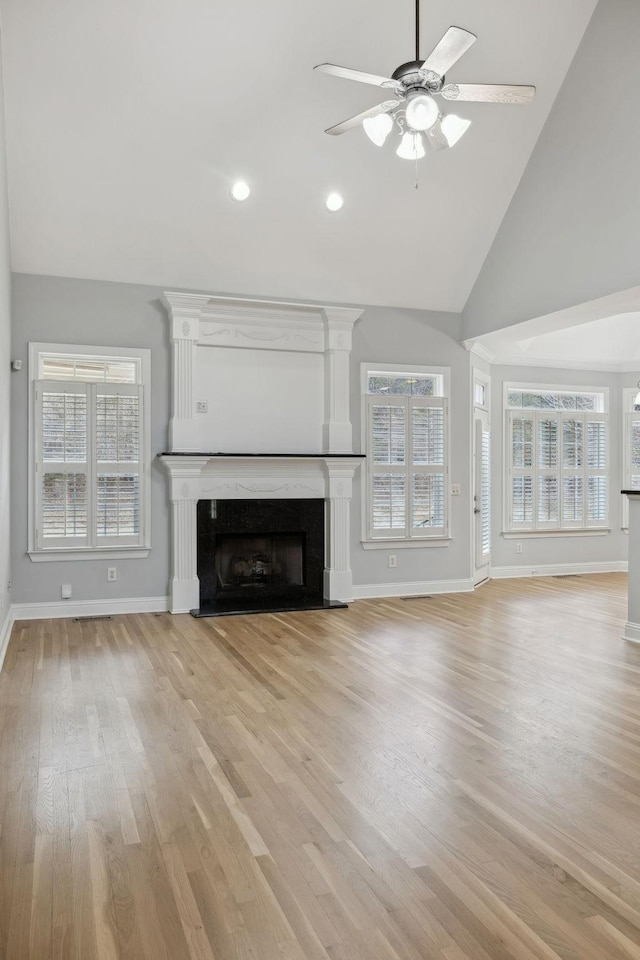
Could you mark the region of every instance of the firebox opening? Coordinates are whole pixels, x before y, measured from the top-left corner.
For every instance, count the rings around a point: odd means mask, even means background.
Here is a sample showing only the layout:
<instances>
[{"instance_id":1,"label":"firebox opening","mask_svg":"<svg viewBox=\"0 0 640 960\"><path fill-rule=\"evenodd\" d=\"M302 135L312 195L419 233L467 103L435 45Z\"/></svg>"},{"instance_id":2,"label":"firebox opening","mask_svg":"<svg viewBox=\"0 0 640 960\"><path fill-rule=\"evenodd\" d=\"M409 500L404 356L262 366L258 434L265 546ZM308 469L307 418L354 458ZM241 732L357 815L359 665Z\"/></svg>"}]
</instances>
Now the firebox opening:
<instances>
[{"instance_id":1,"label":"firebox opening","mask_svg":"<svg viewBox=\"0 0 640 960\"><path fill-rule=\"evenodd\" d=\"M304 534L288 534L225 536L217 538L215 553L215 568L219 595L245 590L274 592L282 588L304 585Z\"/></svg>"},{"instance_id":2,"label":"firebox opening","mask_svg":"<svg viewBox=\"0 0 640 960\"><path fill-rule=\"evenodd\" d=\"M287 609L315 609L326 605L323 594L325 503L322 499L269 500L249 499L200 501L198 505L198 575L200 582L200 616Z\"/></svg>"}]
</instances>

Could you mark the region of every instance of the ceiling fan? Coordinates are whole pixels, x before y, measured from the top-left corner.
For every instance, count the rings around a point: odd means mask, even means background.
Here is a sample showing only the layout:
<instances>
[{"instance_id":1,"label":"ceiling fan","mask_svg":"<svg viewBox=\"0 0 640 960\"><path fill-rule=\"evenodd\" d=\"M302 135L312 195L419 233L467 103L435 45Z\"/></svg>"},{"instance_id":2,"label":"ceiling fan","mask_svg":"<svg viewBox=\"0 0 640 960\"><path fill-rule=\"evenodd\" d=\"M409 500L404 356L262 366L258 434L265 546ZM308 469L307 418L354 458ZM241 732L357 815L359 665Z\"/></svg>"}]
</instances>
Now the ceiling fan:
<instances>
[{"instance_id":1,"label":"ceiling fan","mask_svg":"<svg viewBox=\"0 0 640 960\"><path fill-rule=\"evenodd\" d=\"M527 85L477 84L447 82L446 74L470 48L477 38L473 33L456 26L451 26L427 58L422 60L419 53L420 19L420 0L415 1L415 60L400 65L389 78L327 63L318 64L314 69L335 76L377 86L393 92L395 99L388 99L365 111L329 128L325 132L333 136L340 135L361 124L369 137L376 145L382 146L396 123L402 138L397 151L398 156L405 159L419 159L425 156L425 142L433 152L454 146L470 126L471 121L450 113L443 115L435 98L437 95L447 101L467 101L515 104L529 104L535 96L535 87Z\"/></svg>"}]
</instances>

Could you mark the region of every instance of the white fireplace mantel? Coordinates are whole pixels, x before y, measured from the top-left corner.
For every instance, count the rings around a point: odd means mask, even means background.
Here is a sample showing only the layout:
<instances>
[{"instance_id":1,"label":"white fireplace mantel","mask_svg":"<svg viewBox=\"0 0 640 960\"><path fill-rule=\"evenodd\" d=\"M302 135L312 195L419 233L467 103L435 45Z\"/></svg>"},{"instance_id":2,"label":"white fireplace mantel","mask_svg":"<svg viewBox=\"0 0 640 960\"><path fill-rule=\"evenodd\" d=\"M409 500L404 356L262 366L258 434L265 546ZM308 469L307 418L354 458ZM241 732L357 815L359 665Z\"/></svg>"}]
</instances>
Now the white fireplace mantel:
<instances>
[{"instance_id":1,"label":"white fireplace mantel","mask_svg":"<svg viewBox=\"0 0 640 960\"><path fill-rule=\"evenodd\" d=\"M173 614L187 612L200 606L200 586L197 571L197 504L199 500L234 499L301 499L320 498L325 501L325 550L324 595L328 601L347 601L352 599L353 588L350 564L350 506L353 479L361 458L354 456L289 457L285 456L197 455L171 454L162 454L161 460L169 478L173 518L173 547L170 609Z\"/></svg>"},{"instance_id":2,"label":"white fireplace mantel","mask_svg":"<svg viewBox=\"0 0 640 960\"><path fill-rule=\"evenodd\" d=\"M363 310L354 308L167 292L162 297L170 317L173 370L169 452L161 456L168 476L172 514L172 566L170 596L170 612L181 613L200 607L200 586L197 571L197 506L198 500L319 498L325 500L325 548L324 597L331 602L352 599L352 575L350 565L350 505L354 475L361 459L353 454L349 399L349 364L353 327ZM238 449L213 454L218 419L234 412L226 398L202 419L196 394L197 374L212 381L207 359L218 358L217 376L223 378L231 362L240 363L241 379L251 378L253 372L276 371L261 382L293 408L302 404L300 395L286 393L287 387L278 376L278 370L294 371L305 393L307 369L315 379L314 404L305 408L306 419L295 420L296 436L287 427L284 434L292 445L313 436L312 452L295 449ZM237 414L232 436L241 436L244 420ZM265 429L259 443L269 443ZM249 362L244 372L245 353Z\"/></svg>"}]
</instances>

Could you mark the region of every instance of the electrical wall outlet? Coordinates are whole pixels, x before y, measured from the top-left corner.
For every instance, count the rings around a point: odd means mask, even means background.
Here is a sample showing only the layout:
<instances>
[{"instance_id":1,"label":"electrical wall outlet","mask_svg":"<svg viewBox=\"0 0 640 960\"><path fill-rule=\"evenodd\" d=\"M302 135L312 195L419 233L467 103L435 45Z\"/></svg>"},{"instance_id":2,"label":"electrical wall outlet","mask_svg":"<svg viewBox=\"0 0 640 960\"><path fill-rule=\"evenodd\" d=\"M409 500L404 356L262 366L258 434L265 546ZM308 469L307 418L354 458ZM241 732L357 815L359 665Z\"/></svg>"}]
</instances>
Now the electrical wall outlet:
<instances>
[{"instance_id":1,"label":"electrical wall outlet","mask_svg":"<svg viewBox=\"0 0 640 960\"><path fill-rule=\"evenodd\" d=\"M61 584L61 599L72 599L72 584Z\"/></svg>"},{"instance_id":2,"label":"electrical wall outlet","mask_svg":"<svg viewBox=\"0 0 640 960\"><path fill-rule=\"evenodd\" d=\"M197 413L202 414L206 414L208 411L208 401L204 400L198 400L196 403L196 407Z\"/></svg>"},{"instance_id":3,"label":"electrical wall outlet","mask_svg":"<svg viewBox=\"0 0 640 960\"><path fill-rule=\"evenodd\" d=\"M522 542L516 542L516 553L518 554L522 554L523 552L523 546Z\"/></svg>"},{"instance_id":4,"label":"electrical wall outlet","mask_svg":"<svg viewBox=\"0 0 640 960\"><path fill-rule=\"evenodd\" d=\"M455 483L451 485L451 495L454 496L460 496L461 494L461 484L457 483Z\"/></svg>"},{"instance_id":5,"label":"electrical wall outlet","mask_svg":"<svg viewBox=\"0 0 640 960\"><path fill-rule=\"evenodd\" d=\"M107 578L108 582L117 582L117 567L107 567Z\"/></svg>"},{"instance_id":6,"label":"electrical wall outlet","mask_svg":"<svg viewBox=\"0 0 640 960\"><path fill-rule=\"evenodd\" d=\"M388 557L388 564L389 568L396 568L397 566L397 555L391 553Z\"/></svg>"}]
</instances>

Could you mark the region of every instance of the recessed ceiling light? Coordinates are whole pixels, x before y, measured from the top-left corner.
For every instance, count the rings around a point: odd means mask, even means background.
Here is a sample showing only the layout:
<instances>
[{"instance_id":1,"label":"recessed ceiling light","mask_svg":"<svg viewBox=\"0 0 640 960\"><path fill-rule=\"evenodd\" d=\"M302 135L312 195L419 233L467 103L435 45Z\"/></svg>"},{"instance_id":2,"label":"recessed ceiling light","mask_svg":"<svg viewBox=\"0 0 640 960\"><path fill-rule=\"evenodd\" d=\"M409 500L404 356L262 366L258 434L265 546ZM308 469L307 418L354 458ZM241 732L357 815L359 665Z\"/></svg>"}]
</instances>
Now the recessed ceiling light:
<instances>
[{"instance_id":1,"label":"recessed ceiling light","mask_svg":"<svg viewBox=\"0 0 640 960\"><path fill-rule=\"evenodd\" d=\"M343 197L338 193L334 192L329 194L326 200L326 205L327 209L331 212L335 212L339 211L342 207L344 203Z\"/></svg>"},{"instance_id":2,"label":"recessed ceiling light","mask_svg":"<svg viewBox=\"0 0 640 960\"><path fill-rule=\"evenodd\" d=\"M249 186L244 180L238 180L232 185L231 194L234 200L241 202L247 199L250 195L251 191Z\"/></svg>"}]
</instances>

